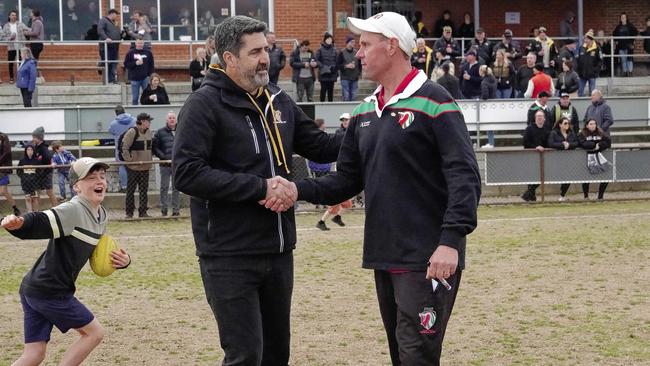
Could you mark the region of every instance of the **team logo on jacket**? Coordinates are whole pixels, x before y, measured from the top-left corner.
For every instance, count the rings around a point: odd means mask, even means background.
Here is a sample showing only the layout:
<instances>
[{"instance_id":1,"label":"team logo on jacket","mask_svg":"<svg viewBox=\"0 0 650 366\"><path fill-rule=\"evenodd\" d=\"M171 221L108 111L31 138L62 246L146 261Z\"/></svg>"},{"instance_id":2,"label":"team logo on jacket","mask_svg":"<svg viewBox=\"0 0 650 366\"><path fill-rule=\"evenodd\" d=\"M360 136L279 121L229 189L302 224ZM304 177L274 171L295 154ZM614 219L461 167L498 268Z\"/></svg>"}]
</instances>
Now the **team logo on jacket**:
<instances>
[{"instance_id":1,"label":"team logo on jacket","mask_svg":"<svg viewBox=\"0 0 650 366\"><path fill-rule=\"evenodd\" d=\"M419 313L420 323L424 329L420 330L420 334L432 334L436 332L432 329L435 323L436 319L436 312L430 307L425 307L422 312Z\"/></svg>"},{"instance_id":2,"label":"team logo on jacket","mask_svg":"<svg viewBox=\"0 0 650 366\"><path fill-rule=\"evenodd\" d=\"M282 114L280 110L276 110L274 113L274 123L279 124L284 124L287 122L283 120L282 119Z\"/></svg>"},{"instance_id":3,"label":"team logo on jacket","mask_svg":"<svg viewBox=\"0 0 650 366\"><path fill-rule=\"evenodd\" d=\"M408 111L406 112L398 112L398 122L402 128L403 129L405 129L411 125L414 119L414 115L413 112Z\"/></svg>"}]
</instances>

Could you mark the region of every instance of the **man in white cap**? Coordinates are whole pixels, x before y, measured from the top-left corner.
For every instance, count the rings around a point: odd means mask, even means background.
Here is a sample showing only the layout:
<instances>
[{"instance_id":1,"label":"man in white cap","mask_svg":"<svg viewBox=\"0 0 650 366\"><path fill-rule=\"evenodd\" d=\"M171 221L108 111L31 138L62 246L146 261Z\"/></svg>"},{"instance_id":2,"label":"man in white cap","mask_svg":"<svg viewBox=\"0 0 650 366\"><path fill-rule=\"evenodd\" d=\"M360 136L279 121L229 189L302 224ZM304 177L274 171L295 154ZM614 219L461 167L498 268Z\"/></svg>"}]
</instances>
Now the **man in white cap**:
<instances>
[{"instance_id":1,"label":"man in white cap","mask_svg":"<svg viewBox=\"0 0 650 366\"><path fill-rule=\"evenodd\" d=\"M296 183L299 199L322 204L336 204L364 190L366 203L363 267L374 270L377 294L393 365L438 365L445 331L454 303L464 265L465 238L477 225L476 211L480 194L480 176L470 139L460 108L444 88L428 79L422 71L411 67L410 57L415 46L415 34L403 16L393 12L384 12L367 19L347 18L348 26L353 33L360 34L360 47L356 57L361 60L363 76L381 85L354 110L338 157L337 172L317 179L307 179ZM273 209L276 203L267 201L265 205Z\"/></svg>"}]
</instances>

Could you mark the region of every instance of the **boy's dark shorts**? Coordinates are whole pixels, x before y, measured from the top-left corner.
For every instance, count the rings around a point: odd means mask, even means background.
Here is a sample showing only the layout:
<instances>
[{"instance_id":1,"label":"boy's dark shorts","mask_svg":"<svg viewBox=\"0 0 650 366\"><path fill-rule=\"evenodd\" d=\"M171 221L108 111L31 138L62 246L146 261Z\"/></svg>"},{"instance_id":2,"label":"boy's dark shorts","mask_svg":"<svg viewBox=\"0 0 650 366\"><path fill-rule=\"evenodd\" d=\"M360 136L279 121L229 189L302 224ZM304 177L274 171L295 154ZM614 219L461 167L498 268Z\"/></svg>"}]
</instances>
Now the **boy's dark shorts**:
<instances>
[{"instance_id":1,"label":"boy's dark shorts","mask_svg":"<svg viewBox=\"0 0 650 366\"><path fill-rule=\"evenodd\" d=\"M37 181L37 185L36 189L39 190L43 190L52 189L53 185L52 178L53 180L53 172L50 170L43 178Z\"/></svg>"},{"instance_id":2,"label":"boy's dark shorts","mask_svg":"<svg viewBox=\"0 0 650 366\"><path fill-rule=\"evenodd\" d=\"M48 342L54 325L64 334L70 329L77 329L89 324L94 319L94 315L76 298L72 295L56 298L45 298L28 297L21 294L21 301L24 313L24 331L25 343L41 342L42 341Z\"/></svg>"}]
</instances>

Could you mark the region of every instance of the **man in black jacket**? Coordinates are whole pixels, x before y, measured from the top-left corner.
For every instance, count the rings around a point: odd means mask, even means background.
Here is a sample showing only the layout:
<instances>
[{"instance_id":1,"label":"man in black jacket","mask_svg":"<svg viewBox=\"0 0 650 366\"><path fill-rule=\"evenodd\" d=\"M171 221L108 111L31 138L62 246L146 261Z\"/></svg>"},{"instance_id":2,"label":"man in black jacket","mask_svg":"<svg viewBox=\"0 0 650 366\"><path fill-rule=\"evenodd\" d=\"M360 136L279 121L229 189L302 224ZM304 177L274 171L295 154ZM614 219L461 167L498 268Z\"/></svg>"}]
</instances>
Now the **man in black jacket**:
<instances>
[{"instance_id":1,"label":"man in black jacket","mask_svg":"<svg viewBox=\"0 0 650 366\"><path fill-rule=\"evenodd\" d=\"M99 39L106 42L107 58L109 63L108 66L108 77L107 79L109 83L116 83L116 76L119 53L120 29L115 23L118 13L115 9L110 9L107 15L101 19L98 24L97 31L99 35ZM106 62L105 53L105 47L104 42L99 44L99 49L100 59Z\"/></svg>"},{"instance_id":2,"label":"man in black jacket","mask_svg":"<svg viewBox=\"0 0 650 366\"><path fill-rule=\"evenodd\" d=\"M388 340L393 365L439 365L443 338L460 282L464 265L466 237L476 226L476 214L480 191L480 177L470 138L460 109L441 86L429 80L423 71L412 68L408 57L413 53L415 35L406 18L396 13L384 12L367 19L348 18L348 26L353 33L361 34L358 56L362 63L364 77L380 84L376 92L355 108L341 148L335 173L319 178L297 182L299 198L315 203L336 204L364 190L367 203L363 255L363 268L373 269L380 310Z\"/></svg>"},{"instance_id":3,"label":"man in black jacket","mask_svg":"<svg viewBox=\"0 0 650 366\"><path fill-rule=\"evenodd\" d=\"M174 182L178 190L191 196L192 227L206 296L218 323L221 345L224 350L224 365L288 365L290 335L289 328L291 297L293 285L293 251L296 241L295 217L292 207L278 207L288 211L281 213L270 212L257 202L279 196L288 200L298 195L287 188L289 174L292 169L292 154L297 153L312 161L325 163L336 160L342 137L325 133L303 112L287 94L268 80L269 57L265 35L266 23L243 16L234 16L220 23L215 32L220 68L211 65L200 88L189 96L179 114L173 152L173 167Z\"/></svg>"},{"instance_id":4,"label":"man in black jacket","mask_svg":"<svg viewBox=\"0 0 650 366\"><path fill-rule=\"evenodd\" d=\"M526 149L534 149L539 152L543 152L547 146L550 130L546 118L546 113L541 109L534 112L534 123L528 125L523 134L523 147ZM521 196L524 201L536 201L536 190L539 186L539 184L529 184L526 191Z\"/></svg>"},{"instance_id":5,"label":"man in black jacket","mask_svg":"<svg viewBox=\"0 0 650 366\"><path fill-rule=\"evenodd\" d=\"M286 56L282 47L277 46L275 33L271 32L267 32L267 40L269 47L269 56L270 60L269 73L270 83L277 84L281 70L285 67L286 63Z\"/></svg>"},{"instance_id":6,"label":"man in black jacket","mask_svg":"<svg viewBox=\"0 0 650 366\"><path fill-rule=\"evenodd\" d=\"M171 160L176 130L176 114L172 111L167 113L166 122L166 126L156 131L152 144L153 154L161 160ZM167 216L169 203L169 187L172 174L171 164L162 162L159 166L160 172L160 204L162 216ZM179 216L180 212L180 195L172 181L172 196L171 200L172 212L172 216Z\"/></svg>"}]
</instances>

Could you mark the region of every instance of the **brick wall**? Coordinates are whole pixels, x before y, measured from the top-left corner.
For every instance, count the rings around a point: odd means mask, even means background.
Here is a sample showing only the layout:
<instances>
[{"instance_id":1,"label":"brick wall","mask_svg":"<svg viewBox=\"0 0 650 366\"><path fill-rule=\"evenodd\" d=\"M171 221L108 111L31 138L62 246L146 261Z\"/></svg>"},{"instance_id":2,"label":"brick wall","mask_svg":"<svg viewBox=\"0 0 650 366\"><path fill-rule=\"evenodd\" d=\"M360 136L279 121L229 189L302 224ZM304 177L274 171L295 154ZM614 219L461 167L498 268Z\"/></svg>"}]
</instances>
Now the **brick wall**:
<instances>
[{"instance_id":1,"label":"brick wall","mask_svg":"<svg viewBox=\"0 0 650 366\"><path fill-rule=\"evenodd\" d=\"M545 0L541 10L539 0L483 0L481 4L481 13L480 22L490 36L500 36L505 28L513 29L515 36L527 36L532 25L543 25L547 27L551 36L559 33L559 24L567 10L577 11L576 0ZM327 2L323 0L275 0L275 31L278 39L310 39L313 51L317 50L327 28ZM606 34L610 34L618 22L618 15L623 11L627 12L630 21L640 30L645 29L645 17L650 15L650 7L647 0L590 0L585 2L585 28L604 29ZM473 0L457 0L453 2L438 0L415 0L416 9L423 11L423 20L430 31L444 9L449 9L452 13L452 19L457 26L461 25L464 12L469 11L473 14ZM45 50L42 55L42 59L78 59L80 54L85 58L93 58L98 53L95 46L54 46L46 44ZM154 45L153 50L158 63L183 65L188 64L191 57L188 46L172 45ZM337 28L336 12L344 12L349 16L353 15L353 0L333 0L334 36L337 47L343 47L345 37L350 33L345 29ZM68 80L73 73L77 79L100 80L100 76L93 70L76 70L72 67L68 71L51 70L45 72L46 80L59 81ZM161 74L168 80L186 81L189 77L186 69L161 69ZM521 12L521 25L504 25L506 11ZM294 47L289 41L281 44L288 56ZM289 66L283 71L282 78L288 78L292 74ZM124 56L128 47L124 45L120 51L120 57ZM121 0L116 0L116 8L121 9ZM1 74L6 78L6 70L0 70ZM105 13L109 2L105 1ZM0 52L4 55L4 49L0 46ZM89 67L96 62L88 62ZM574 31L578 30L576 21Z\"/></svg>"}]
</instances>

